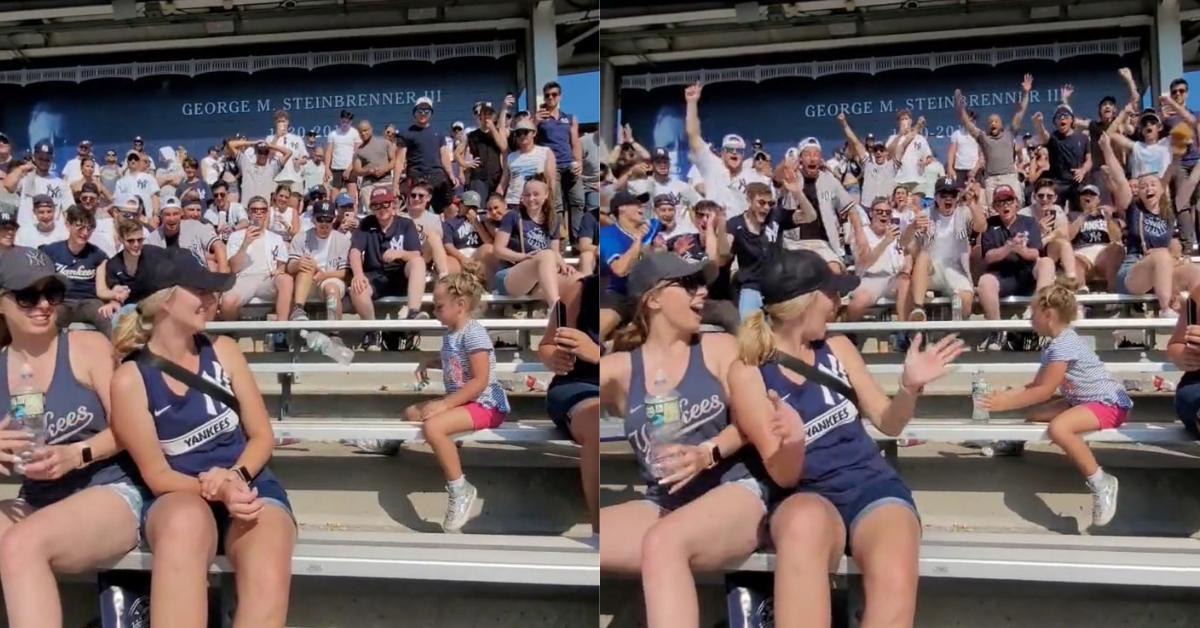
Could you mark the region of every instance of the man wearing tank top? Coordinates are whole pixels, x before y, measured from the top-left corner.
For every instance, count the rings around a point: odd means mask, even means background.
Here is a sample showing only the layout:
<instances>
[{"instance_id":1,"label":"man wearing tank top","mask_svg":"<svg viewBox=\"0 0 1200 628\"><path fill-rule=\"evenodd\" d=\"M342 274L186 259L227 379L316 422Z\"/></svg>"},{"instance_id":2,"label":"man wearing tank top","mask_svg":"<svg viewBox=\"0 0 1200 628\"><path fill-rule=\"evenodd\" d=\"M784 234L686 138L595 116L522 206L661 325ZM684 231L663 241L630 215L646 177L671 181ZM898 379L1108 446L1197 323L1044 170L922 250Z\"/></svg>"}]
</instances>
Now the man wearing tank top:
<instances>
[{"instance_id":1,"label":"man wearing tank top","mask_svg":"<svg viewBox=\"0 0 1200 628\"><path fill-rule=\"evenodd\" d=\"M584 201L582 180L583 168L582 148L580 144L578 122L574 115L561 111L562 88L559 83L552 81L545 84L542 89L543 102L534 114L538 131L536 138L538 144L549 148L554 152L556 167L556 211L570 218L571 240L575 240L579 220L584 210Z\"/></svg>"},{"instance_id":2,"label":"man wearing tank top","mask_svg":"<svg viewBox=\"0 0 1200 628\"><path fill-rule=\"evenodd\" d=\"M360 211L368 205L371 192L377 187L389 187L394 194L398 194L398 187L400 168L395 144L382 137L374 136L371 123L365 119L358 123L358 131L362 142L355 152L352 171L354 175L360 178Z\"/></svg>"}]
</instances>

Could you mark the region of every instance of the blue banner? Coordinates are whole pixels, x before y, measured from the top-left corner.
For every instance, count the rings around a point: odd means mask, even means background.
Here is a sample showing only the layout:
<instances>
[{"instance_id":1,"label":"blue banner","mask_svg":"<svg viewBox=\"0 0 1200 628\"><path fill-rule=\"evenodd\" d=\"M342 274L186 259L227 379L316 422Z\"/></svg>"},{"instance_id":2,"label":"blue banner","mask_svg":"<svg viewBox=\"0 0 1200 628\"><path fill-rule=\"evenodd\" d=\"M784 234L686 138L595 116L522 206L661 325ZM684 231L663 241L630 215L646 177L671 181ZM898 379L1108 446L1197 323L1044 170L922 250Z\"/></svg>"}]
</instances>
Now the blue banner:
<instances>
[{"instance_id":1,"label":"blue banner","mask_svg":"<svg viewBox=\"0 0 1200 628\"><path fill-rule=\"evenodd\" d=\"M982 124L990 113L1000 113L1008 123L1021 97L1021 83L1026 72L1033 75L1033 92L1021 129L1032 131L1031 116L1042 111L1049 129L1064 84L1073 84L1072 106L1080 117L1095 117L1100 98L1113 95L1123 107L1130 97L1116 70L1129 66L1141 86L1138 55L1125 56L1099 55L1072 58L1062 61L1020 61L993 66L957 65L934 70L905 69L882 72L875 75L846 73L812 79L791 77L760 82L723 82L704 86L700 107L701 127L707 141L718 145L725 134L739 134L748 143L760 139L777 164L788 149L806 137L817 137L827 158L846 141L835 117L842 112L861 141L871 134L883 141L896 131L896 113L907 107L915 119L924 116L930 145L939 160L945 160L950 135L960 127L953 95L960 88ZM683 176L689 168L684 127L684 86L678 85L648 90L624 89L621 94L621 121L632 125L636 139L649 149L666 146L673 155L673 169Z\"/></svg>"},{"instance_id":2,"label":"blue banner","mask_svg":"<svg viewBox=\"0 0 1200 628\"><path fill-rule=\"evenodd\" d=\"M143 137L147 150L156 158L161 146L184 146L192 156L202 157L210 147L239 132L254 140L273 133L273 114L277 110L289 111L292 132L302 136L311 129L323 138L337 124L340 109L352 110L358 120L369 120L378 136L389 122L401 127L411 124L413 103L421 96L435 101L434 125L448 133L455 120L473 127L472 106L481 99L499 103L507 93L516 91L516 55L499 58L450 59L435 63L415 62L391 63L371 67L352 65L305 70L289 69L266 70L252 74L216 73L193 77L165 76L136 80L110 79L71 83L38 83L23 87L7 87L0 109L4 130L12 140L17 157L38 143L49 142L56 147L55 162L60 167L76 154L75 146L82 140L91 140L98 157L111 148L123 155L137 135Z\"/></svg>"}]
</instances>

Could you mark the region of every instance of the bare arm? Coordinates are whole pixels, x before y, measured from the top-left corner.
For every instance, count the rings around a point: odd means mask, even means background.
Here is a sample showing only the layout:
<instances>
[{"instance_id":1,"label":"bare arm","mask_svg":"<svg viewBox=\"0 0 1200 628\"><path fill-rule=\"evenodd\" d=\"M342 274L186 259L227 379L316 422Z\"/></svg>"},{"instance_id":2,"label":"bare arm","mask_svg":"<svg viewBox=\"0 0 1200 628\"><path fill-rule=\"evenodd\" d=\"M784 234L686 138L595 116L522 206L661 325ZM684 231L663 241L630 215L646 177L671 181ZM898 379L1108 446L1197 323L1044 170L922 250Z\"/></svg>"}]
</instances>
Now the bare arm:
<instances>
[{"instance_id":1,"label":"bare arm","mask_svg":"<svg viewBox=\"0 0 1200 628\"><path fill-rule=\"evenodd\" d=\"M1031 74L1025 74L1022 84L1022 98L1018 106L1010 123L1010 129L1014 134L1020 129L1021 123L1026 112L1030 101L1030 94L1033 86Z\"/></svg>"}]
</instances>

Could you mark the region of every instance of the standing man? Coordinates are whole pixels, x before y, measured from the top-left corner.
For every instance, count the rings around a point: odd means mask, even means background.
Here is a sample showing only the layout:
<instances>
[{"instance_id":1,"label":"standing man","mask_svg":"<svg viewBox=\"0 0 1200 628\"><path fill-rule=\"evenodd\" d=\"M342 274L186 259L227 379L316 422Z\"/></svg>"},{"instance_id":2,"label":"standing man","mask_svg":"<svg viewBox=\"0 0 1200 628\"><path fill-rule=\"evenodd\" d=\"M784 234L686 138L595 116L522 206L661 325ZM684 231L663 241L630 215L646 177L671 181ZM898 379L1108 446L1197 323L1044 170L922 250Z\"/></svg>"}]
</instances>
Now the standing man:
<instances>
[{"instance_id":1,"label":"standing man","mask_svg":"<svg viewBox=\"0 0 1200 628\"><path fill-rule=\"evenodd\" d=\"M398 193L400 165L395 144L382 137L374 136L371 122L362 119L357 125L362 142L356 150L352 169L354 176L360 179L360 210L368 205L371 192L377 187L385 187L391 190L394 196Z\"/></svg>"},{"instance_id":2,"label":"standing man","mask_svg":"<svg viewBox=\"0 0 1200 628\"><path fill-rule=\"evenodd\" d=\"M64 166L62 172L62 178L70 185L82 177L82 161L92 155L92 143L88 140L82 140L77 147L77 156L69 160Z\"/></svg>"},{"instance_id":3,"label":"standing man","mask_svg":"<svg viewBox=\"0 0 1200 628\"><path fill-rule=\"evenodd\" d=\"M482 200L496 192L505 177L504 169L506 161L503 157L508 148L507 139L507 129L503 128L503 120L507 118L508 103L506 101L498 117L491 102L480 102L475 105L474 111L478 127L467 134L465 143L459 146L455 155L465 179L464 189L476 192Z\"/></svg>"},{"instance_id":4,"label":"standing man","mask_svg":"<svg viewBox=\"0 0 1200 628\"><path fill-rule=\"evenodd\" d=\"M538 144L550 148L554 155L557 169L556 209L560 215L569 218L571 241L575 239L579 220L584 210L582 178L583 159L577 121L574 116L561 111L562 88L559 83L552 81L545 84L542 89L543 103L534 114L538 132L535 138Z\"/></svg>"},{"instance_id":5,"label":"standing man","mask_svg":"<svg viewBox=\"0 0 1200 628\"><path fill-rule=\"evenodd\" d=\"M276 183L295 183L301 180L298 166L295 162L297 158L308 154L308 149L304 139L291 132L289 113L285 110L277 110L274 114L274 133L266 138L266 142L270 145L277 145L285 147L290 151L291 157L283 162L281 170L275 178Z\"/></svg>"},{"instance_id":6,"label":"standing man","mask_svg":"<svg viewBox=\"0 0 1200 628\"><path fill-rule=\"evenodd\" d=\"M355 152L362 141L357 131L352 128L354 114L348 110L341 110L338 127L329 132L325 147L324 161L326 172L326 180L330 182L331 195L343 191L350 194L352 198L357 196L357 184L352 175L351 169Z\"/></svg>"},{"instance_id":7,"label":"standing man","mask_svg":"<svg viewBox=\"0 0 1200 628\"><path fill-rule=\"evenodd\" d=\"M20 166L11 169L4 179L4 188L10 192L16 193L19 197L18 223L33 224L35 220L33 209L33 199L40 195L46 195L52 198L59 212L56 222L65 222L63 213L71 205L71 196L69 187L65 181L51 173L53 162L53 147L47 143L41 143L35 149L31 161L22 162Z\"/></svg>"},{"instance_id":8,"label":"standing man","mask_svg":"<svg viewBox=\"0 0 1200 628\"><path fill-rule=\"evenodd\" d=\"M1046 129L1040 112L1035 113L1032 119L1035 128L1037 143L1047 145L1049 157L1049 168L1044 176L1055 181L1057 196L1060 204L1072 211L1078 211L1078 190L1081 185L1090 175L1092 165L1089 138L1082 132L1076 130L1074 113L1070 108L1060 105L1056 110L1053 117L1055 128L1052 133Z\"/></svg>"},{"instance_id":9,"label":"standing man","mask_svg":"<svg viewBox=\"0 0 1200 628\"><path fill-rule=\"evenodd\" d=\"M956 105L959 117L967 133L978 142L984 160L984 176L985 204L990 207L992 194L997 187L1005 184L1014 190L1018 198L1024 198L1021 182L1017 172L1015 160L1015 139L1028 106L1033 83L1031 74L1026 74L1021 85L1022 91L1022 98L1007 127L998 113L989 114L986 131L977 127L970 111L965 108L965 100L960 90L955 91ZM956 176L956 184L961 190L962 184Z\"/></svg>"},{"instance_id":10,"label":"standing man","mask_svg":"<svg viewBox=\"0 0 1200 628\"><path fill-rule=\"evenodd\" d=\"M242 175L240 198L246 199L255 197L272 198L276 187L275 178L282 170L284 164L290 162L293 153L286 145L286 137L276 137L275 143L260 141L256 143L248 140L233 140L228 143L236 158ZM252 146L252 153L245 150Z\"/></svg>"},{"instance_id":11,"label":"standing man","mask_svg":"<svg viewBox=\"0 0 1200 628\"><path fill-rule=\"evenodd\" d=\"M440 133L435 130L430 123L433 113L433 101L426 96L417 99L413 109L413 124L397 133L397 143L399 147L398 159L401 165L400 176L406 176L410 185L418 181L426 181L433 190L433 199L429 207L439 214L452 201L454 189L459 183L453 176L451 150ZM392 195L397 196L394 189Z\"/></svg>"}]
</instances>

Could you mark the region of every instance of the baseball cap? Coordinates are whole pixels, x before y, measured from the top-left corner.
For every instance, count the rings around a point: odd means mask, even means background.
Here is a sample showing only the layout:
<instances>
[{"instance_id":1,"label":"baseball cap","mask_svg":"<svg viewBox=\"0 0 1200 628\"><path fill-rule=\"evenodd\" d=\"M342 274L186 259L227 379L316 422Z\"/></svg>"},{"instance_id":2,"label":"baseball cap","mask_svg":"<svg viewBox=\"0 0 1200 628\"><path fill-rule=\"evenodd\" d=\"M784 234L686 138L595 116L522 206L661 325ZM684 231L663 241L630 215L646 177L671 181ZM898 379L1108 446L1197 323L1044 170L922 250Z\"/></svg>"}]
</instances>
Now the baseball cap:
<instances>
[{"instance_id":1,"label":"baseball cap","mask_svg":"<svg viewBox=\"0 0 1200 628\"><path fill-rule=\"evenodd\" d=\"M135 138L133 138L133 143L144 143L144 142L143 138L139 135L140 136L135 136Z\"/></svg>"},{"instance_id":2,"label":"baseball cap","mask_svg":"<svg viewBox=\"0 0 1200 628\"><path fill-rule=\"evenodd\" d=\"M183 207L195 206L198 205L203 206L204 202L194 190L189 190L180 201Z\"/></svg>"},{"instance_id":3,"label":"baseball cap","mask_svg":"<svg viewBox=\"0 0 1200 628\"><path fill-rule=\"evenodd\" d=\"M370 204L383 203L389 203L395 201L395 195L390 187L375 187L371 192L369 199Z\"/></svg>"},{"instance_id":4,"label":"baseball cap","mask_svg":"<svg viewBox=\"0 0 1200 628\"><path fill-rule=\"evenodd\" d=\"M11 141L7 134L0 132L0 143L9 144L11 144Z\"/></svg>"},{"instance_id":5,"label":"baseball cap","mask_svg":"<svg viewBox=\"0 0 1200 628\"><path fill-rule=\"evenodd\" d=\"M8 225L19 226L17 216L15 212L7 209L0 210L0 225Z\"/></svg>"},{"instance_id":6,"label":"baseball cap","mask_svg":"<svg viewBox=\"0 0 1200 628\"><path fill-rule=\"evenodd\" d=\"M317 133L315 129L310 129L305 133L306 137L316 137Z\"/></svg>"},{"instance_id":7,"label":"baseball cap","mask_svg":"<svg viewBox=\"0 0 1200 628\"><path fill-rule=\"evenodd\" d=\"M476 116L484 110L491 111L495 111L493 103L486 101L480 101L476 102L473 108L473 112Z\"/></svg>"},{"instance_id":8,"label":"baseball cap","mask_svg":"<svg viewBox=\"0 0 1200 628\"><path fill-rule=\"evenodd\" d=\"M88 193L95 194L99 194L99 188L96 184L89 181L82 184L80 188L80 194L84 194Z\"/></svg>"},{"instance_id":9,"label":"baseball cap","mask_svg":"<svg viewBox=\"0 0 1200 628\"><path fill-rule=\"evenodd\" d=\"M45 143L39 143L35 148L35 154L46 155L53 155L53 148L51 144Z\"/></svg>"},{"instance_id":10,"label":"baseball cap","mask_svg":"<svg viewBox=\"0 0 1200 628\"><path fill-rule=\"evenodd\" d=\"M632 205L644 205L650 198L649 193L644 193L636 195L626 191L615 193L610 201L610 208L613 213L617 212L620 207Z\"/></svg>"},{"instance_id":11,"label":"baseball cap","mask_svg":"<svg viewBox=\"0 0 1200 628\"><path fill-rule=\"evenodd\" d=\"M666 148L660 148L655 149L652 155L651 161L670 161L670 154Z\"/></svg>"},{"instance_id":12,"label":"baseball cap","mask_svg":"<svg viewBox=\"0 0 1200 628\"><path fill-rule=\"evenodd\" d=\"M465 129L464 124L460 121L455 121L452 125L452 130L455 129Z\"/></svg>"},{"instance_id":13,"label":"baseball cap","mask_svg":"<svg viewBox=\"0 0 1200 628\"><path fill-rule=\"evenodd\" d=\"M673 196L669 194L659 194L653 197L653 205L656 207L661 204L675 205L675 200Z\"/></svg>"},{"instance_id":14,"label":"baseball cap","mask_svg":"<svg viewBox=\"0 0 1200 628\"><path fill-rule=\"evenodd\" d=\"M254 150L256 154L267 154L271 151L269 145L265 142L260 141L254 145Z\"/></svg>"},{"instance_id":15,"label":"baseball cap","mask_svg":"<svg viewBox=\"0 0 1200 628\"><path fill-rule=\"evenodd\" d=\"M705 262L689 261L671 252L665 251L656 251L647 255L643 255L634 265L628 274L627 290L629 294L642 294L653 289L662 281L680 279L697 275L701 276L706 284L715 279L716 267Z\"/></svg>"},{"instance_id":16,"label":"baseball cap","mask_svg":"<svg viewBox=\"0 0 1200 628\"><path fill-rule=\"evenodd\" d=\"M416 100L413 108L415 112L415 110L423 107L426 107L432 110L433 108L433 102L430 98L426 97L421 97Z\"/></svg>"},{"instance_id":17,"label":"baseball cap","mask_svg":"<svg viewBox=\"0 0 1200 628\"><path fill-rule=\"evenodd\" d=\"M311 207L312 212L312 216L314 219L323 217L330 218L335 218L337 211L333 204L326 200L321 200L313 203Z\"/></svg>"},{"instance_id":18,"label":"baseball cap","mask_svg":"<svg viewBox=\"0 0 1200 628\"><path fill-rule=\"evenodd\" d=\"M945 193L957 193L959 190L956 180L951 177L945 177L938 179L935 185L935 195Z\"/></svg>"},{"instance_id":19,"label":"baseball cap","mask_svg":"<svg viewBox=\"0 0 1200 628\"><path fill-rule=\"evenodd\" d=\"M530 131L536 131L536 126L531 119L525 118L516 123L514 127L514 131L519 131L523 130Z\"/></svg>"},{"instance_id":20,"label":"baseball cap","mask_svg":"<svg viewBox=\"0 0 1200 628\"><path fill-rule=\"evenodd\" d=\"M1074 117L1073 111L1070 107L1060 106L1054 112L1053 120L1057 120L1063 117Z\"/></svg>"},{"instance_id":21,"label":"baseball cap","mask_svg":"<svg viewBox=\"0 0 1200 628\"><path fill-rule=\"evenodd\" d=\"M756 139L752 142L752 146L757 149L761 149L763 147L763 143L761 139Z\"/></svg>"},{"instance_id":22,"label":"baseball cap","mask_svg":"<svg viewBox=\"0 0 1200 628\"><path fill-rule=\"evenodd\" d=\"M348 194L346 193L339 193L334 200L335 206L341 208L341 207L354 206L355 202L353 198Z\"/></svg>"},{"instance_id":23,"label":"baseball cap","mask_svg":"<svg viewBox=\"0 0 1200 628\"><path fill-rule=\"evenodd\" d=\"M67 282L63 276L57 273L55 263L42 250L19 246L15 246L0 256L0 290L9 291L14 291L26 289L47 278L55 278L65 286Z\"/></svg>"},{"instance_id":24,"label":"baseball cap","mask_svg":"<svg viewBox=\"0 0 1200 628\"><path fill-rule=\"evenodd\" d=\"M819 151L822 150L820 142L814 137L808 137L802 140L801 140L798 146L802 152L808 148L814 148Z\"/></svg>"},{"instance_id":25,"label":"baseball cap","mask_svg":"<svg viewBox=\"0 0 1200 628\"><path fill-rule=\"evenodd\" d=\"M232 273L222 273L210 271L207 266L202 264L188 248L169 247L155 257L154 263L138 267L138 285L149 295L164 289L177 286L207 292L226 292L232 288L236 280L236 275ZM4 263L0 259L0 267Z\"/></svg>"},{"instance_id":26,"label":"baseball cap","mask_svg":"<svg viewBox=\"0 0 1200 628\"><path fill-rule=\"evenodd\" d=\"M1157 122L1161 123L1161 119L1157 111L1152 108L1146 108L1140 113L1139 118L1139 123L1144 123L1148 119L1152 119Z\"/></svg>"},{"instance_id":27,"label":"baseball cap","mask_svg":"<svg viewBox=\"0 0 1200 628\"><path fill-rule=\"evenodd\" d=\"M728 149L741 150L745 149L745 142L741 137L735 134L727 134L722 141L722 148Z\"/></svg>"},{"instance_id":28,"label":"baseball cap","mask_svg":"<svg viewBox=\"0 0 1200 628\"><path fill-rule=\"evenodd\" d=\"M325 189L320 185L314 185L307 191L306 196L310 199L325 194Z\"/></svg>"},{"instance_id":29,"label":"baseball cap","mask_svg":"<svg viewBox=\"0 0 1200 628\"><path fill-rule=\"evenodd\" d=\"M112 203L117 207L122 208L129 206L136 207L139 205L139 201L134 195L126 193L127 194L117 194Z\"/></svg>"},{"instance_id":30,"label":"baseball cap","mask_svg":"<svg viewBox=\"0 0 1200 628\"><path fill-rule=\"evenodd\" d=\"M821 255L809 250L781 250L764 260L760 270L760 289L764 306L779 304L803 295L824 290L834 291L841 296L846 296L859 286L860 278L855 275L834 273Z\"/></svg>"},{"instance_id":31,"label":"baseball cap","mask_svg":"<svg viewBox=\"0 0 1200 628\"><path fill-rule=\"evenodd\" d=\"M85 148L91 148L93 143L89 140L84 140L80 142L79 141L78 147Z\"/></svg>"},{"instance_id":32,"label":"baseball cap","mask_svg":"<svg viewBox=\"0 0 1200 628\"><path fill-rule=\"evenodd\" d=\"M462 197L462 205L466 207L480 208L482 204L482 200L479 194L474 191L466 191Z\"/></svg>"},{"instance_id":33,"label":"baseball cap","mask_svg":"<svg viewBox=\"0 0 1200 628\"><path fill-rule=\"evenodd\" d=\"M1079 194L1090 194L1099 195L1101 190L1095 185L1091 184L1087 184L1079 188Z\"/></svg>"},{"instance_id":34,"label":"baseball cap","mask_svg":"<svg viewBox=\"0 0 1200 628\"><path fill-rule=\"evenodd\" d=\"M992 195L992 204L1002 201L1013 200L1017 198L1015 193L1012 187L1008 185L1000 185L995 188Z\"/></svg>"},{"instance_id":35,"label":"baseball cap","mask_svg":"<svg viewBox=\"0 0 1200 628\"><path fill-rule=\"evenodd\" d=\"M55 202L51 196L44 194L34 195L32 202L32 206L35 208L46 206L55 207Z\"/></svg>"},{"instance_id":36,"label":"baseball cap","mask_svg":"<svg viewBox=\"0 0 1200 628\"><path fill-rule=\"evenodd\" d=\"M161 204L161 209L172 208L179 209L183 208L178 198L173 196L169 196L164 199Z\"/></svg>"}]
</instances>

